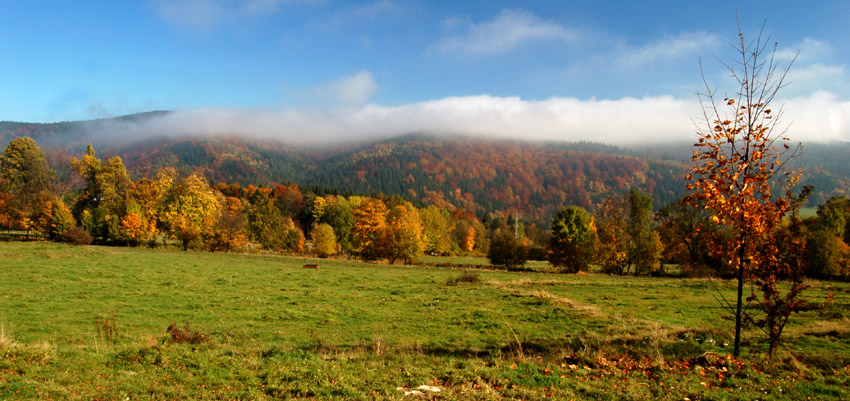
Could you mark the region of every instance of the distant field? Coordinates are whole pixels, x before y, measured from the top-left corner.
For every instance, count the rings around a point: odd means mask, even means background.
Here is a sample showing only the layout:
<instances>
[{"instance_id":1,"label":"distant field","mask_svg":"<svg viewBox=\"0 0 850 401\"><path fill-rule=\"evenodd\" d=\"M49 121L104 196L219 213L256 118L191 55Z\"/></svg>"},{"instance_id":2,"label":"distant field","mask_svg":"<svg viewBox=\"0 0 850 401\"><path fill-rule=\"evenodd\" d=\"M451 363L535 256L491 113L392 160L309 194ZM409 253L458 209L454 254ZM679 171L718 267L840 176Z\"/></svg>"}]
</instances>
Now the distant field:
<instances>
[{"instance_id":1,"label":"distant field","mask_svg":"<svg viewBox=\"0 0 850 401\"><path fill-rule=\"evenodd\" d=\"M51 243L0 242L0 356L0 399L249 399L400 399L420 385L434 386L442 391L421 396L429 399L488 400L513 399L850 399L850 284L813 282L808 297L821 303L831 291L834 299L827 309L799 315L787 330L788 343L774 362L765 361L758 331L750 331L742 360L730 360L731 327L714 296L732 296L731 286L722 281L502 272L490 269L372 264L352 261L102 247L76 247ZM171 343L165 329L173 323L183 330L187 324L209 338L200 344ZM485 265L485 258L425 259L429 264ZM318 270L301 268L307 263L321 265Z\"/></svg>"},{"instance_id":2,"label":"distant field","mask_svg":"<svg viewBox=\"0 0 850 401\"><path fill-rule=\"evenodd\" d=\"M817 208L815 207L802 207L804 208L800 208L799 213L800 213L800 217L804 218L813 217L817 215Z\"/></svg>"}]
</instances>

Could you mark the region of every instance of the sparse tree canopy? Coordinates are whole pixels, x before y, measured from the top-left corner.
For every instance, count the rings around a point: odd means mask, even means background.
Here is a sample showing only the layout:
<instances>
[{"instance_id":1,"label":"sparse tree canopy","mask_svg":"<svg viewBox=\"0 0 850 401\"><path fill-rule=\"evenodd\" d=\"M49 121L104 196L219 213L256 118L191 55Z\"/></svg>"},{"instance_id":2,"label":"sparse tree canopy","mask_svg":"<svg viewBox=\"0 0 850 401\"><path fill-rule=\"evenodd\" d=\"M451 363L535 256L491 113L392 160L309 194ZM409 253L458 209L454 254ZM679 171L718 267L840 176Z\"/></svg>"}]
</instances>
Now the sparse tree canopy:
<instances>
[{"instance_id":1,"label":"sparse tree canopy","mask_svg":"<svg viewBox=\"0 0 850 401\"><path fill-rule=\"evenodd\" d=\"M689 195L686 200L692 205L702 207L713 212L712 219L732 232L731 241L712 243L713 251L737 273L737 298L734 306L735 324L734 354L739 356L742 326L748 315L743 297L744 283L750 279L763 290L763 298L758 302L769 321L771 355L789 315L801 305L796 299L803 286L792 257L781 259L779 246L785 216L794 215L799 204L790 192L800 178L800 170L790 170L786 165L801 152L801 146L790 147L783 127L779 123L783 108L772 103L784 83L788 69L779 69L775 46L770 52L761 31L754 41L747 40L739 26L737 48L739 59L725 66L738 83L733 93L718 94L706 81L705 91L699 96L705 111L694 149L692 172L687 175ZM784 277L793 279L786 298L779 293L777 280ZM786 250L788 255L797 254L795 250ZM795 243L793 247L804 246Z\"/></svg>"}]
</instances>

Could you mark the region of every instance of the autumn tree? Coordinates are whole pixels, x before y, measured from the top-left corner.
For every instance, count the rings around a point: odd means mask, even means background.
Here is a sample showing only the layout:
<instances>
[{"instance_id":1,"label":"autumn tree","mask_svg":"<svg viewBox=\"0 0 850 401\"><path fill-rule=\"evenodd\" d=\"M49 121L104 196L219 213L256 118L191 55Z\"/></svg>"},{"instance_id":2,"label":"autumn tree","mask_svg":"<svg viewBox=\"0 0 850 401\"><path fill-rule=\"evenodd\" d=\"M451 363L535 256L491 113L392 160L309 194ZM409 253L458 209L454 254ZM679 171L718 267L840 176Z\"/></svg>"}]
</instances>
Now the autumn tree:
<instances>
[{"instance_id":1,"label":"autumn tree","mask_svg":"<svg viewBox=\"0 0 850 401\"><path fill-rule=\"evenodd\" d=\"M94 237L101 242L107 242L121 238L121 218L126 214L126 201L127 189L132 183L121 159L116 156L102 161L97 158L93 146L89 144L85 155L79 158L72 158L71 162L74 172L81 176L85 182L85 186L78 196L73 208L74 214L86 230Z\"/></svg>"},{"instance_id":2,"label":"autumn tree","mask_svg":"<svg viewBox=\"0 0 850 401\"><path fill-rule=\"evenodd\" d=\"M592 259L596 240L596 228L592 216L582 207L572 206L563 209L556 214L551 225L551 235L548 248L550 264L565 272L574 273L587 269Z\"/></svg>"},{"instance_id":3,"label":"autumn tree","mask_svg":"<svg viewBox=\"0 0 850 401\"><path fill-rule=\"evenodd\" d=\"M353 210L354 224L352 230L352 244L354 252L366 260L375 260L379 258L383 255L381 240L386 224L387 207L381 199L365 198L358 207Z\"/></svg>"},{"instance_id":4,"label":"autumn tree","mask_svg":"<svg viewBox=\"0 0 850 401\"><path fill-rule=\"evenodd\" d=\"M169 235L181 242L183 250L188 250L189 243L198 239L216 221L221 205L215 193L203 178L194 174L175 184L167 200L163 219L168 228Z\"/></svg>"},{"instance_id":5,"label":"autumn tree","mask_svg":"<svg viewBox=\"0 0 850 401\"><path fill-rule=\"evenodd\" d=\"M850 223L850 199L839 197L833 197L818 208L815 221L806 237L806 276L820 278L845 278L850 277L850 245L846 242L848 237L847 227Z\"/></svg>"},{"instance_id":6,"label":"autumn tree","mask_svg":"<svg viewBox=\"0 0 850 401\"><path fill-rule=\"evenodd\" d=\"M3 216L0 220L7 221L9 226L15 226L29 231L34 229L41 232L47 231L44 217L50 207L58 201L52 191L52 185L55 180L55 173L47 164L44 154L33 139L25 136L11 141L0 156L0 194L4 194L0 200L0 212Z\"/></svg>"},{"instance_id":7,"label":"autumn tree","mask_svg":"<svg viewBox=\"0 0 850 401\"><path fill-rule=\"evenodd\" d=\"M380 245L382 255L393 265L398 259L409 265L420 258L425 246L422 240L422 228L417 209L407 201L394 206L388 211L385 224L381 234Z\"/></svg>"},{"instance_id":8,"label":"autumn tree","mask_svg":"<svg viewBox=\"0 0 850 401\"><path fill-rule=\"evenodd\" d=\"M433 205L430 205L419 210L419 215L422 223L423 231L423 241L425 244L425 252L432 254L444 255L452 253L452 243L449 211L443 208L439 208ZM473 238L473 248L474 246L474 236Z\"/></svg>"},{"instance_id":9,"label":"autumn tree","mask_svg":"<svg viewBox=\"0 0 850 401\"><path fill-rule=\"evenodd\" d=\"M252 241L259 244L268 249L289 251L300 250L304 245L304 235L289 216L284 215L275 201L273 192L262 188L253 192L248 200L251 203L246 212L248 238Z\"/></svg>"},{"instance_id":10,"label":"autumn tree","mask_svg":"<svg viewBox=\"0 0 850 401\"><path fill-rule=\"evenodd\" d=\"M343 252L351 253L352 229L354 225L354 218L350 202L342 196L336 196L324 209L323 213L319 219L319 223L326 223L332 227L336 240Z\"/></svg>"},{"instance_id":11,"label":"autumn tree","mask_svg":"<svg viewBox=\"0 0 850 401\"><path fill-rule=\"evenodd\" d=\"M457 252L457 249L462 252L469 253L475 252L481 254L485 254L489 248L489 234L484 224L471 214L458 209L453 212L451 218L453 227L452 230L453 251Z\"/></svg>"},{"instance_id":12,"label":"autumn tree","mask_svg":"<svg viewBox=\"0 0 850 401\"><path fill-rule=\"evenodd\" d=\"M164 226L164 213L166 197L170 192L174 184L175 170L170 167L159 171L155 178L142 178L138 182L132 183L127 190L127 197L126 214L121 221L121 232L125 239L132 244L145 243L152 247L156 246L157 239Z\"/></svg>"},{"instance_id":13,"label":"autumn tree","mask_svg":"<svg viewBox=\"0 0 850 401\"><path fill-rule=\"evenodd\" d=\"M23 204L29 203L43 192L51 190L52 181L55 180L55 174L48 166L44 154L33 139L27 137L15 138L8 144L0 158L0 177L3 183L4 190L12 194Z\"/></svg>"},{"instance_id":14,"label":"autumn tree","mask_svg":"<svg viewBox=\"0 0 850 401\"><path fill-rule=\"evenodd\" d=\"M711 243L726 240L725 234L711 218L711 212L702 208L692 207L684 202L684 199L680 199L659 210L656 215L658 223L657 229L664 245L663 257L667 262L680 265L684 275L697 276L716 274L724 278L731 273L726 267L711 251Z\"/></svg>"},{"instance_id":15,"label":"autumn tree","mask_svg":"<svg viewBox=\"0 0 850 401\"><path fill-rule=\"evenodd\" d=\"M66 230L74 227L76 223L69 209L62 200L57 197L54 193L47 191L43 191L37 197L32 200L33 204L32 211L28 219L28 228L51 240L59 240L61 234Z\"/></svg>"},{"instance_id":16,"label":"autumn tree","mask_svg":"<svg viewBox=\"0 0 850 401\"><path fill-rule=\"evenodd\" d=\"M224 207L219 208L212 224L206 230L203 235L204 243L213 251L221 251L226 252L243 245L247 242L245 210L246 206L241 199L234 197L228 197L218 194L218 203Z\"/></svg>"},{"instance_id":17,"label":"autumn tree","mask_svg":"<svg viewBox=\"0 0 850 401\"><path fill-rule=\"evenodd\" d=\"M326 223L319 223L312 231L311 236L314 242L314 251L316 255L323 258L337 254L337 248L338 246L333 227Z\"/></svg>"},{"instance_id":18,"label":"autumn tree","mask_svg":"<svg viewBox=\"0 0 850 401\"><path fill-rule=\"evenodd\" d=\"M687 177L688 203L711 211L713 220L732 233L729 241L711 243L712 251L736 273L737 293L734 304L727 303L734 314L735 324L734 355L740 355L741 337L745 322L751 319L744 297L745 283L750 282L762 291L763 296L759 305L769 321L769 331L781 330L790 315L801 308L802 303L797 297L805 286L796 270L800 266L793 257L781 258L779 244L786 216L793 215L799 204L791 191L800 178L800 170L787 170L786 163L801 153L801 145L791 148L784 127L779 125L782 109L772 105L785 80L789 67L780 68L775 44L771 52L761 30L754 41L747 41L739 26L736 50L737 61L723 64L737 83L733 93L718 93L705 81L705 91L699 95L704 112L700 123L693 155L694 165ZM777 286L784 279L789 279L789 290L782 296ZM778 336L770 338L772 354ZM758 302L758 297L752 296L749 300ZM805 246L795 241L794 247Z\"/></svg>"},{"instance_id":19,"label":"autumn tree","mask_svg":"<svg viewBox=\"0 0 850 401\"><path fill-rule=\"evenodd\" d=\"M262 191L258 191L249 198L251 204L248 208L246 216L247 218L247 230L250 240L261 245L265 248L272 249L282 249L288 245L288 231L290 228L287 219L278 207L273 199L266 193Z\"/></svg>"},{"instance_id":20,"label":"autumn tree","mask_svg":"<svg viewBox=\"0 0 850 401\"><path fill-rule=\"evenodd\" d=\"M653 272L660 267L660 260L663 249L659 235L654 228L654 220L652 216L652 197L633 188L629 193L623 195L610 198L602 203L597 210L595 219L599 241L599 245L597 251L598 259L604 270L622 275L631 272L636 275L648 272Z\"/></svg>"}]
</instances>

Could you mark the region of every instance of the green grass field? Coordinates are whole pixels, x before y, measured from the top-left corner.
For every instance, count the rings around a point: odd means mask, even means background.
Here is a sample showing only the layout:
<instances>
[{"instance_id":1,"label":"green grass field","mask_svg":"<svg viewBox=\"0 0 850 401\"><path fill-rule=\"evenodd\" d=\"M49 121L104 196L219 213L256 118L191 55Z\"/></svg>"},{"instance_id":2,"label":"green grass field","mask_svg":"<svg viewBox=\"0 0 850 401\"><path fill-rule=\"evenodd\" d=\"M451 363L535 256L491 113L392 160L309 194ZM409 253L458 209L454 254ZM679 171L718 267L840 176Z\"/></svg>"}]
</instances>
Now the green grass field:
<instances>
[{"instance_id":1,"label":"green grass field","mask_svg":"<svg viewBox=\"0 0 850 401\"><path fill-rule=\"evenodd\" d=\"M254 400L289 399L406 399L405 393L425 384L439 388L439 393L425 391L417 398L457 400L543 399L849 399L850 390L850 283L812 282L807 297L822 303L831 291L833 300L826 309L799 314L787 329L786 344L773 361L767 361L757 328L747 332L745 354L739 359L729 358L732 326L716 298L718 293L731 297L732 287L724 281L507 272L428 266L395 266L339 260L319 260L276 256L204 253L105 247L77 247L52 243L2 242L0 250L0 399L157 400L189 399ZM165 329L172 324L206 335L200 344L174 343ZM486 260L467 258L446 261L453 264L484 265ZM305 263L320 263L319 270L302 269Z\"/></svg>"}]
</instances>

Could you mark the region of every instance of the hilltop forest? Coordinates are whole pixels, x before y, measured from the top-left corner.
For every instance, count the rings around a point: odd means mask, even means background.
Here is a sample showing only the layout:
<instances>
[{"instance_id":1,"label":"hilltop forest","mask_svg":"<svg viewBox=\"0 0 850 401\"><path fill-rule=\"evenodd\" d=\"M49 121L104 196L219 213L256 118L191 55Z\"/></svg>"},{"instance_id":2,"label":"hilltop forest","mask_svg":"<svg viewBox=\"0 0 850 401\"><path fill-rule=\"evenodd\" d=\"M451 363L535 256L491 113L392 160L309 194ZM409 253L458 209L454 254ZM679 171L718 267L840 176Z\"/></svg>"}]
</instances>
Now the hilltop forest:
<instances>
[{"instance_id":1,"label":"hilltop forest","mask_svg":"<svg viewBox=\"0 0 850 401\"><path fill-rule=\"evenodd\" d=\"M646 145L640 148L627 148L591 143L539 143L478 138L449 138L421 135L407 135L381 141L316 148L299 148L273 141L235 137L135 139L122 137L121 131L106 137L90 134L100 126L121 127L120 123L144 121L168 112L152 112L105 120L43 124L0 122L0 145L4 146L15 137L30 136L44 149L52 166L63 180L73 180L68 163L70 157L84 153L87 145L92 143L101 155L120 156L132 178L153 177L161 168L172 167L183 177L195 173L212 182L235 183L245 186L291 184L320 193L401 196L414 204L463 209L480 217L490 212L502 217L519 214L523 219L544 225L562 208L574 205L591 208L607 198L636 188L652 196L656 210L673 202L684 194L683 178L690 167L690 143ZM827 144L805 144L803 185L812 185L815 191L808 199L808 206L819 206L834 196L847 196L850 180L850 143Z\"/></svg>"}]
</instances>

